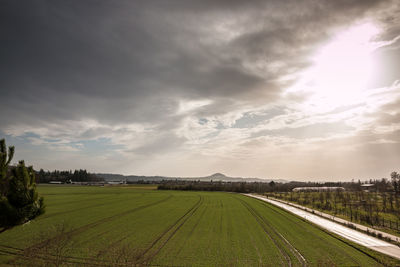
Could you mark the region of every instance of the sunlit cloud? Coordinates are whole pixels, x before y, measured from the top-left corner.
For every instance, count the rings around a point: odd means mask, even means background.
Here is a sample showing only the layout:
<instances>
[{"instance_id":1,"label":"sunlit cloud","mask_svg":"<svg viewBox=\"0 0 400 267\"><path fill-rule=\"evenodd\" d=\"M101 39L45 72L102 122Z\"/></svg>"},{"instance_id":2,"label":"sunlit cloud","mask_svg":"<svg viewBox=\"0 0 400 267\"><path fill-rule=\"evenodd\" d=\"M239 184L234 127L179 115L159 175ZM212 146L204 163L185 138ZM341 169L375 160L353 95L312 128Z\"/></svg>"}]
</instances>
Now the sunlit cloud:
<instances>
[{"instance_id":1,"label":"sunlit cloud","mask_svg":"<svg viewBox=\"0 0 400 267\"><path fill-rule=\"evenodd\" d=\"M5 99L0 106L0 134L16 145L21 157L43 168L86 168L92 171L132 174L197 176L218 172L226 172L233 175L302 179L320 178L329 172L329 177L346 179L352 176L383 176L397 166L394 161L400 157L397 149L400 141L396 135L400 129L400 73L400 29L398 15L400 7L396 1L322 1L316 5L314 1L202 1L196 4L164 5L134 1L124 4L106 1L92 8L74 2L69 6L58 0L44 4L56 12L47 13L34 4L11 1L0 13L0 22L8 27L2 47L0 90ZM372 167L375 159L379 168Z\"/></svg>"},{"instance_id":2,"label":"sunlit cloud","mask_svg":"<svg viewBox=\"0 0 400 267\"><path fill-rule=\"evenodd\" d=\"M309 69L305 71L300 81L289 90L289 92L303 91L312 93L307 103L309 107L317 112L326 112L341 106L352 105L359 103L363 103L366 99L366 93L367 85L373 77L374 73L373 64L371 55L375 48L374 39L380 32L379 28L369 21L368 23L353 26L346 30L340 32L325 45L316 52L312 59L313 64Z\"/></svg>"}]
</instances>

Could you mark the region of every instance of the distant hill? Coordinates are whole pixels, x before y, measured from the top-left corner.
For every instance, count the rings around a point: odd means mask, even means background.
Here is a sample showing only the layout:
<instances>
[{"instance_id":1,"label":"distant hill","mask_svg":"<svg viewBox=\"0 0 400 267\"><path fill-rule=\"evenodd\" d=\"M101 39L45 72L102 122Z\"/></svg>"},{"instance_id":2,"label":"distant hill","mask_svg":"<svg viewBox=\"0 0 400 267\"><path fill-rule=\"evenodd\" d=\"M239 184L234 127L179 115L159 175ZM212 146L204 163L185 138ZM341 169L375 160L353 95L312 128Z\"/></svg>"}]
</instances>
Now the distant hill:
<instances>
[{"instance_id":1,"label":"distant hill","mask_svg":"<svg viewBox=\"0 0 400 267\"><path fill-rule=\"evenodd\" d=\"M227 176L221 173L216 173L214 174L213 174L209 176L208 177L212 179L218 180L218 179L222 180L228 178Z\"/></svg>"},{"instance_id":2,"label":"distant hill","mask_svg":"<svg viewBox=\"0 0 400 267\"><path fill-rule=\"evenodd\" d=\"M114 174L100 173L96 173L96 176L104 179L107 181L125 180L133 182L138 181L151 181L174 180L184 180L191 181L189 180L198 181L212 181L235 182L269 182L273 180L275 182L287 183L287 180L279 179L269 179L253 178L233 177L229 177L221 173L215 173L209 176L201 177L178 177L156 176L148 176L128 175Z\"/></svg>"}]
</instances>

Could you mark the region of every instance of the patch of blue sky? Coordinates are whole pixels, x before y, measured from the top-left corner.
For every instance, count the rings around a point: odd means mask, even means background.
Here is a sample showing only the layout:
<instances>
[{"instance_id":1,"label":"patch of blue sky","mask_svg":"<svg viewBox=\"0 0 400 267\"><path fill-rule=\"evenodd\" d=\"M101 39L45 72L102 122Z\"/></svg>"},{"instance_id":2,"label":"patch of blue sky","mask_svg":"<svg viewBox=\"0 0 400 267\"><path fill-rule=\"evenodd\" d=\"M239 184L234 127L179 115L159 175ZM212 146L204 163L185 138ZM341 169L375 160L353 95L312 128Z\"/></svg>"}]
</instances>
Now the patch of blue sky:
<instances>
[{"instance_id":1,"label":"patch of blue sky","mask_svg":"<svg viewBox=\"0 0 400 267\"><path fill-rule=\"evenodd\" d=\"M208 123L208 119L204 118L200 118L198 121L199 124L204 125Z\"/></svg>"},{"instance_id":2,"label":"patch of blue sky","mask_svg":"<svg viewBox=\"0 0 400 267\"><path fill-rule=\"evenodd\" d=\"M218 122L216 127L214 128L220 130L227 129L228 127L223 124L224 123Z\"/></svg>"},{"instance_id":3,"label":"patch of blue sky","mask_svg":"<svg viewBox=\"0 0 400 267\"><path fill-rule=\"evenodd\" d=\"M209 133L206 135L200 138L201 139L212 139L216 137L220 134L221 131L215 131L210 133Z\"/></svg>"},{"instance_id":4,"label":"patch of blue sky","mask_svg":"<svg viewBox=\"0 0 400 267\"><path fill-rule=\"evenodd\" d=\"M32 138L41 138L37 134L31 133L27 133L21 136L8 135L0 131L0 139L5 138L7 146L15 146L15 153L13 161L14 164L23 159L29 164L34 160L42 159L49 152L46 146L42 145L36 145L32 144Z\"/></svg>"},{"instance_id":5,"label":"patch of blue sky","mask_svg":"<svg viewBox=\"0 0 400 267\"><path fill-rule=\"evenodd\" d=\"M214 128L218 130L221 130L229 128L225 126L222 122L218 121L217 120L217 124ZM201 125L205 125L210 122L208 119L204 118L200 118L198 121L199 124Z\"/></svg>"},{"instance_id":6,"label":"patch of blue sky","mask_svg":"<svg viewBox=\"0 0 400 267\"><path fill-rule=\"evenodd\" d=\"M15 137L14 137L10 135L6 135L4 132L0 131L0 139L5 139L6 141L6 145L9 146L14 144L15 142Z\"/></svg>"},{"instance_id":7,"label":"patch of blue sky","mask_svg":"<svg viewBox=\"0 0 400 267\"><path fill-rule=\"evenodd\" d=\"M26 132L22 135L18 136L13 136L9 135L8 134L7 139L16 140L19 142L33 143L32 142L32 140L39 140L43 142L44 143L50 143L48 144L54 143L58 143L62 141L61 139L43 138L39 135L31 132Z\"/></svg>"},{"instance_id":8,"label":"patch of blue sky","mask_svg":"<svg viewBox=\"0 0 400 267\"><path fill-rule=\"evenodd\" d=\"M101 153L108 153L124 148L124 145L119 145L113 144L110 138L101 138L94 140L84 140L59 143L62 140L56 139L52 139L42 138L38 135L34 133L28 132L20 136L16 136L8 135L0 131L0 139L5 138L8 146L16 146L17 151L23 148L23 150L28 151L35 151L40 153L48 150L50 146L55 148L60 145L67 146L77 149L79 153L83 153L89 155L97 155ZM37 141L33 141L34 138Z\"/></svg>"},{"instance_id":9,"label":"patch of blue sky","mask_svg":"<svg viewBox=\"0 0 400 267\"><path fill-rule=\"evenodd\" d=\"M272 109L261 112L253 113L255 112L248 112L244 113L242 117L235 121L235 124L231 127L234 128L252 128L258 125L259 124L269 120L277 116L285 114L285 113L284 109L283 109L276 108Z\"/></svg>"},{"instance_id":10,"label":"patch of blue sky","mask_svg":"<svg viewBox=\"0 0 400 267\"><path fill-rule=\"evenodd\" d=\"M6 145L9 146L26 145L32 144L31 143L30 138L40 138L40 136L36 134L32 133L25 133L24 135L20 136L8 135L3 132L0 131L0 139L4 138L6 141Z\"/></svg>"},{"instance_id":11,"label":"patch of blue sky","mask_svg":"<svg viewBox=\"0 0 400 267\"><path fill-rule=\"evenodd\" d=\"M122 149L125 147L123 145L113 144L110 138L98 138L100 139L90 140L84 140L76 142L71 142L71 146L75 146L83 151L87 154L92 154L97 155L100 153L110 152Z\"/></svg>"}]
</instances>

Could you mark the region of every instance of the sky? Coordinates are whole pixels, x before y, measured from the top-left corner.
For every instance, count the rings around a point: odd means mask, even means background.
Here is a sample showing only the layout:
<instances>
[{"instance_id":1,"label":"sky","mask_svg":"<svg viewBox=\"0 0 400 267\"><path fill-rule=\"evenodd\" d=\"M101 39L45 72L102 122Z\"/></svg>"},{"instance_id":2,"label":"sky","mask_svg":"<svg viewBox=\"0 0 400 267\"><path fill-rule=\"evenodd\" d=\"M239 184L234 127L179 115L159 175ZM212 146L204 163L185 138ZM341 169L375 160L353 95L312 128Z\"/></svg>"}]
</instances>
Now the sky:
<instances>
[{"instance_id":1,"label":"sky","mask_svg":"<svg viewBox=\"0 0 400 267\"><path fill-rule=\"evenodd\" d=\"M14 162L23 159L37 169L85 169L94 172L146 175L185 176L205 176L217 172L232 176L253 177L307 181L330 181L389 177L391 172L400 170L400 15L400 2L380 0L322 0L318 1L298 0L239 1L231 0L174 1L44 0L1 0L0 5L0 137L16 147Z\"/></svg>"}]
</instances>

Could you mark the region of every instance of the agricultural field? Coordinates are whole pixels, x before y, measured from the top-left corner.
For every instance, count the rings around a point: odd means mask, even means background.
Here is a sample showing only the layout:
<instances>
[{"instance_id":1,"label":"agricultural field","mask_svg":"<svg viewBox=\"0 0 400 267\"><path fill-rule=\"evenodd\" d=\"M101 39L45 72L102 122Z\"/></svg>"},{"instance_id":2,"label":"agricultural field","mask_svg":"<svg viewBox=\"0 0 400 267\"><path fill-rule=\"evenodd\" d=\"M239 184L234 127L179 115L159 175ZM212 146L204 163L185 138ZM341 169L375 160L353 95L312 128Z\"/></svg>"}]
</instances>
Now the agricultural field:
<instances>
[{"instance_id":1,"label":"agricultural field","mask_svg":"<svg viewBox=\"0 0 400 267\"><path fill-rule=\"evenodd\" d=\"M235 193L165 191L157 190L153 187L139 186L104 187L92 187L56 185L43 185L38 187L45 200L47 212L31 222L0 233L0 264L12 266L28 265L33 266L83 266L140 266L144 265L165 266L315 266L364 266L399 265L400 262L356 245L324 231L291 214L264 202Z\"/></svg>"}]
</instances>

